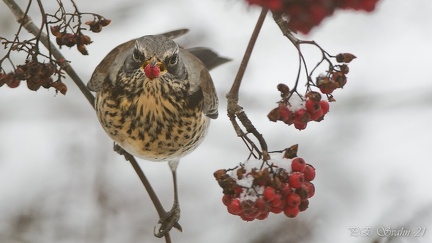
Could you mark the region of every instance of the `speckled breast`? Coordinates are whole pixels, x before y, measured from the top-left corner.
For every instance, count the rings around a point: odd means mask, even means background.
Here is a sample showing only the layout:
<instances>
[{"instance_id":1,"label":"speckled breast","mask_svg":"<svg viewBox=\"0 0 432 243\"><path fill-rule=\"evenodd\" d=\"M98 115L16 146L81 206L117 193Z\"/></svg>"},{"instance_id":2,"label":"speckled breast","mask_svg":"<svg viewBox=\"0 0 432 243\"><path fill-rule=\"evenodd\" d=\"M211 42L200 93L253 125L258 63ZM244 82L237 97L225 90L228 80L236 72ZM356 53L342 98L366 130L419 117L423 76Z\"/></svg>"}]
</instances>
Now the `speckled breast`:
<instances>
[{"instance_id":1,"label":"speckled breast","mask_svg":"<svg viewBox=\"0 0 432 243\"><path fill-rule=\"evenodd\" d=\"M209 118L202 113L202 101L192 107L189 105L186 97L177 96L174 93L166 91L171 88L165 83L154 80L152 81L144 82L143 89L138 89L124 90L120 88L115 88L110 84L105 84L101 91L96 94L96 109L98 118L103 128L110 137L124 149L133 155L146 160L157 161L164 161L179 158L184 156L196 148L202 141L206 134L209 123Z\"/></svg>"}]
</instances>

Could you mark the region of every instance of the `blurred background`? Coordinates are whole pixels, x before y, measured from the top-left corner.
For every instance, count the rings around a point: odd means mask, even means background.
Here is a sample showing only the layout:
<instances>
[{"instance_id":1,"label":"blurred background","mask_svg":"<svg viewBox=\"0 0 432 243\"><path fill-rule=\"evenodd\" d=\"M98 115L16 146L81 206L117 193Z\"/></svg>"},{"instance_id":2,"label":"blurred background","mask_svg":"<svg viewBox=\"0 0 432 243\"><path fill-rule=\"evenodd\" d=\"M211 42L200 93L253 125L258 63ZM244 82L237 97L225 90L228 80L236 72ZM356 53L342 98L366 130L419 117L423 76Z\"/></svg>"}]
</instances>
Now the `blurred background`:
<instances>
[{"instance_id":1,"label":"blurred background","mask_svg":"<svg viewBox=\"0 0 432 243\"><path fill-rule=\"evenodd\" d=\"M220 118L213 122L207 139L196 151L183 159L178 170L183 233L172 230L171 237L175 243L198 242L215 243L230 242L353 242L357 243L376 242L432 242L432 196L430 192L432 161L432 80L429 70L431 65L432 1L381 0L374 13L338 11L302 39L315 40L329 53L350 52L359 57L351 63L346 88L334 92L337 102L331 103L330 112L322 123L309 123L306 130L300 131L280 123L269 122L266 116L280 98L276 86L280 81L292 86L296 76L297 66L297 51L282 34L269 15L265 22L246 73L240 95L240 104L266 139L271 150L279 150L298 143L300 156L317 168L316 191L308 210L292 220L282 215L271 215L264 221L243 222L240 218L228 214L221 201L222 191L213 177L214 170L233 167L247 158L248 151L234 131L227 117L225 96L231 85L260 11L238 0L215 1L169 0L154 1L114 0L103 2L75 0L81 11L99 13L113 22L99 34L90 34L94 43L88 46L90 56L83 56L74 49L62 48L63 53L86 83L97 64L115 46L130 39L147 34L156 34L179 28L190 28L190 33L177 41L185 47L207 46L233 61L214 70L212 74L220 99ZM101 128L91 107L71 80L67 78L68 92L66 96L44 89L34 92L27 89L24 84L14 90L4 86L0 88L0 242L14 243L23 242L165 242L153 237L153 227L159 218L147 194L129 163L112 151L112 142ZM172 204L171 176L166 163L139 162L166 208ZM18 25L6 6L0 3L0 35L12 39ZM305 46L304 52L312 67L321 57L317 49ZM384 237L385 229L403 229L412 231L409 237ZM34 8L30 12L35 22L39 24L38 9ZM46 3L46 12L53 12L57 3ZM426 230L422 237L413 236L418 230ZM16 0L23 9L27 0ZM365 234L351 234L359 230ZM14 60L19 65L25 60ZM1 57L5 50L0 48Z\"/></svg>"}]
</instances>

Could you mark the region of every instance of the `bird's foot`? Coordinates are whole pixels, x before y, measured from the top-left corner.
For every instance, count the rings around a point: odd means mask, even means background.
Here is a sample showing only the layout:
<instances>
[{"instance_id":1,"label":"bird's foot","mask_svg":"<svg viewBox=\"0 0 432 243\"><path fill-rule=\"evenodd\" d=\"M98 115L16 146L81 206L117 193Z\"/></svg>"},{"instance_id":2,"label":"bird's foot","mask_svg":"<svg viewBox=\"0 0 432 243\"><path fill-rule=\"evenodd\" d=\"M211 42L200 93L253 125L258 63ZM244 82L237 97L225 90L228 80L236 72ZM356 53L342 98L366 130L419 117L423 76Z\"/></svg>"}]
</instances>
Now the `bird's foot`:
<instances>
[{"instance_id":1,"label":"bird's foot","mask_svg":"<svg viewBox=\"0 0 432 243\"><path fill-rule=\"evenodd\" d=\"M113 150L119 154L119 155L123 155L127 161L130 161L131 160L133 156L126 151L116 143L114 143L113 148Z\"/></svg>"},{"instance_id":2,"label":"bird's foot","mask_svg":"<svg viewBox=\"0 0 432 243\"><path fill-rule=\"evenodd\" d=\"M175 228L182 232L182 228L180 224L178 222L180 218L180 208L178 204L175 204L170 211L165 213L160 219L157 226L155 226L154 231L154 236L160 238L164 236L168 233L169 233L172 228ZM156 228L159 224L160 226L158 230L156 230Z\"/></svg>"}]
</instances>

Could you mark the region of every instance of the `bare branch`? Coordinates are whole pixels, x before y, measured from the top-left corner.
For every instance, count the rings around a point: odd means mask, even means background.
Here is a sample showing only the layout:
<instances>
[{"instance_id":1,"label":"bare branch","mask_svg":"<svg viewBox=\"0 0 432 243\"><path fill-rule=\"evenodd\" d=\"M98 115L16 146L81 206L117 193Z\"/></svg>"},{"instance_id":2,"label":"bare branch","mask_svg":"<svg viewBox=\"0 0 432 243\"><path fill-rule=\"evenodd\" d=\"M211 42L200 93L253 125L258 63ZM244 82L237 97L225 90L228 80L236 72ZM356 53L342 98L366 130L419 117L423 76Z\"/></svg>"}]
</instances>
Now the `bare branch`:
<instances>
[{"instance_id":1,"label":"bare branch","mask_svg":"<svg viewBox=\"0 0 432 243\"><path fill-rule=\"evenodd\" d=\"M238 136L243 138L243 140L249 142L250 146L247 147L251 150L251 155L255 149L258 153L260 158L264 155L264 160L270 159L267 150L267 145L262 135L258 132L249 119L246 115L241 106L238 105L240 85L248 63L258 36L268 11L267 9L262 9L261 13L257 22L254 30L250 39L241 63L239 69L232 86L230 90L226 96L228 102L227 107L228 116L230 119ZM236 118L238 118L248 133L252 133L258 140L261 147L261 151L256 147L242 130L236 122Z\"/></svg>"}]
</instances>

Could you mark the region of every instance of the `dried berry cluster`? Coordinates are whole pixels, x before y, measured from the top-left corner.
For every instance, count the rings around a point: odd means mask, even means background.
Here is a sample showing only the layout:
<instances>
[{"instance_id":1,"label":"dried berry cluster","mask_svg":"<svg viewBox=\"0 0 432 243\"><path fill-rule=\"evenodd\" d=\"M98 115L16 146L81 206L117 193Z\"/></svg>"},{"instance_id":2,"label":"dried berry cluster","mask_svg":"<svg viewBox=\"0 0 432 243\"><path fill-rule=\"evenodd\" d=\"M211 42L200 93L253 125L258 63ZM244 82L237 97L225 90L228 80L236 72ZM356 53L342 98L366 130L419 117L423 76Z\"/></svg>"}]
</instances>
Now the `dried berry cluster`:
<instances>
[{"instance_id":1,"label":"dried berry cluster","mask_svg":"<svg viewBox=\"0 0 432 243\"><path fill-rule=\"evenodd\" d=\"M268 115L269 120L274 122L278 121L282 121L288 125L292 125L299 130L304 130L307 126L308 122L313 121L318 122L322 121L329 110L329 103L322 99L322 94L326 95L329 101L336 101L331 94L336 89L343 88L347 81L346 75L349 71L347 64L357 57L350 53L342 53L335 56L336 61L343 64L334 65L327 59L330 65L330 67L326 74L320 75L316 78L316 83L308 82L307 85L309 91L303 96L299 94L296 90L290 90L288 86L284 84L279 84L277 87L281 94L282 99L279 101L279 105L271 111ZM311 86L315 86L319 89L321 93L315 91L311 91Z\"/></svg>"},{"instance_id":2,"label":"dried berry cluster","mask_svg":"<svg viewBox=\"0 0 432 243\"><path fill-rule=\"evenodd\" d=\"M80 30L75 33L71 33L67 32L67 26L56 25L50 27L52 33L56 38L56 42L60 47L64 45L68 47L72 47L76 45L79 52L84 55L88 55L88 52L85 46L92 43L91 38L87 35L82 34ZM87 21L85 24L89 25L91 31L96 33L101 32L102 28L110 24L111 20L106 19L101 16L95 20L91 21Z\"/></svg>"},{"instance_id":3,"label":"dried berry cluster","mask_svg":"<svg viewBox=\"0 0 432 243\"><path fill-rule=\"evenodd\" d=\"M104 18L104 17L97 15L97 18L91 21L89 21L85 22L85 24L90 26L90 31L97 33L101 32L103 27L105 27L111 23L111 20L107 19Z\"/></svg>"},{"instance_id":4,"label":"dried berry cluster","mask_svg":"<svg viewBox=\"0 0 432 243\"><path fill-rule=\"evenodd\" d=\"M323 19L333 14L336 9L344 9L361 10L369 12L374 10L378 0L246 0L250 4L258 5L276 12L284 13L289 19L288 26L292 31L299 32L306 34L315 26L317 26L321 23Z\"/></svg>"},{"instance_id":5,"label":"dried berry cluster","mask_svg":"<svg viewBox=\"0 0 432 243\"><path fill-rule=\"evenodd\" d=\"M56 65L49 63L42 63L35 61L28 61L23 65L18 65L14 72L6 73L0 73L0 87L5 84L12 88L18 87L21 81L26 81L27 87L31 90L35 91L42 87L47 89L51 87L55 88L58 91L63 94L66 94L67 88L65 84L59 80L54 82L51 75L59 75L60 71L56 70Z\"/></svg>"},{"instance_id":6,"label":"dried berry cluster","mask_svg":"<svg viewBox=\"0 0 432 243\"><path fill-rule=\"evenodd\" d=\"M297 216L299 212L304 211L309 207L309 200L315 193L315 189L314 184L310 182L315 178L315 171L314 167L306 163L301 157L288 158L286 152L282 159L276 159L264 162L258 160L254 161L251 160L233 169L227 170L223 169L215 172L214 176L223 190L223 196L222 200L229 213L239 216L243 221L251 221L255 219L262 220L266 219L270 213L278 214L283 212L288 217L292 218Z\"/></svg>"}]
</instances>

